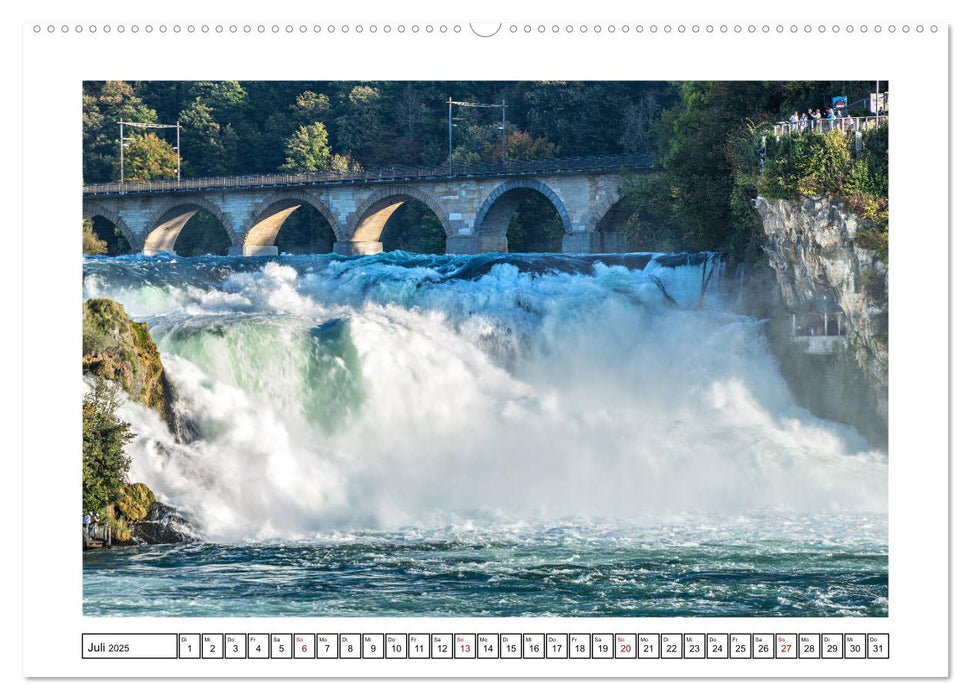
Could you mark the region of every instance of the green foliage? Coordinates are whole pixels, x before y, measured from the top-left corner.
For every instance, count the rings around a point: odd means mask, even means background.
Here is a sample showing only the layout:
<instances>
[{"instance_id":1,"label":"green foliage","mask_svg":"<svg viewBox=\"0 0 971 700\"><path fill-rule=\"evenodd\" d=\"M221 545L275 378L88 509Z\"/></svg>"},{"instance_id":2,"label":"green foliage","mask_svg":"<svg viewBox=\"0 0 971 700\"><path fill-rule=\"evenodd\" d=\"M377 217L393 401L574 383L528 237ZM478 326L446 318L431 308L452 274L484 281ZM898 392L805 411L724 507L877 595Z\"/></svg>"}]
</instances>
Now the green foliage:
<instances>
[{"instance_id":1,"label":"green foliage","mask_svg":"<svg viewBox=\"0 0 971 700\"><path fill-rule=\"evenodd\" d=\"M441 223L433 211L426 206L416 201L408 201L396 210L387 223L381 237L381 241L385 251L404 250L411 252L431 254L445 254L446 235Z\"/></svg>"},{"instance_id":2,"label":"green foliage","mask_svg":"<svg viewBox=\"0 0 971 700\"><path fill-rule=\"evenodd\" d=\"M505 81L371 82L270 81L86 82L83 87L84 178L87 183L108 181L117 175L118 120L182 122L183 176L204 176L302 170L344 170L402 164L445 164L448 154L447 98L507 106L507 157L511 160L640 152L653 153L661 175L627 181L625 190L637 204L624 227L631 247L676 250L721 249L747 261L759 256L761 229L750 204L763 187L754 146L767 123L815 108L825 109L832 95L867 95L871 82L816 81L647 82ZM852 160L847 172L834 176L844 154L839 143L793 143L765 186L774 193L824 192L835 184L885 200L887 131L882 129L865 136L865 158ZM497 109L456 108L453 141L456 163L494 162L502 157ZM200 214L191 219L179 240L202 231L213 240L222 236L217 225ZM427 215L411 215L431 242L438 234ZM520 224L534 215L538 200L524 202ZM160 166L146 176L166 176ZM170 132L158 132L171 144Z\"/></svg>"},{"instance_id":3,"label":"green foliage","mask_svg":"<svg viewBox=\"0 0 971 700\"><path fill-rule=\"evenodd\" d=\"M223 126L217 121L214 108L201 99L197 98L179 113L178 118L183 128L182 132L181 147L183 152L192 155L184 159L183 173L188 176L221 175L234 173L233 155L237 145L234 131L230 125Z\"/></svg>"},{"instance_id":4,"label":"green foliage","mask_svg":"<svg viewBox=\"0 0 971 700\"><path fill-rule=\"evenodd\" d=\"M343 154L334 154L330 160L329 169L334 172L343 173L348 173L359 172L364 168L349 155Z\"/></svg>"},{"instance_id":5,"label":"green foliage","mask_svg":"<svg viewBox=\"0 0 971 700\"><path fill-rule=\"evenodd\" d=\"M161 179L175 179L178 171L178 158L175 148L153 133L134 135L126 145L125 152L125 180L146 181Z\"/></svg>"},{"instance_id":6,"label":"green foliage","mask_svg":"<svg viewBox=\"0 0 971 700\"><path fill-rule=\"evenodd\" d=\"M104 255L108 253L108 247L107 243L98 237L93 230L93 223L91 219L85 219L82 223L82 250L84 255Z\"/></svg>"},{"instance_id":7,"label":"green foliage","mask_svg":"<svg viewBox=\"0 0 971 700\"><path fill-rule=\"evenodd\" d=\"M221 222L211 213L205 209L201 209L193 215L185 225L176 240L174 247L176 254L186 257L200 256L207 254L227 254L231 241Z\"/></svg>"},{"instance_id":8,"label":"green foliage","mask_svg":"<svg viewBox=\"0 0 971 700\"><path fill-rule=\"evenodd\" d=\"M514 214L507 231L508 251L513 252L560 252L562 248L562 240L564 233L564 227L559 215L553 205L540 192L528 191L522 198L522 202Z\"/></svg>"},{"instance_id":9,"label":"green foliage","mask_svg":"<svg viewBox=\"0 0 971 700\"><path fill-rule=\"evenodd\" d=\"M296 119L303 123L309 123L322 122L328 115L330 111L330 100L327 95L307 90L296 97L295 101L291 109Z\"/></svg>"},{"instance_id":10,"label":"green foliage","mask_svg":"<svg viewBox=\"0 0 971 700\"><path fill-rule=\"evenodd\" d=\"M632 142L628 129L629 123L627 111L630 107L644 101L644 112L641 126L649 127L661 110L676 101L678 87L673 83L621 82L538 81L513 84L508 92L511 105L510 117L521 129L558 145L562 157L624 152Z\"/></svg>"},{"instance_id":11,"label":"green foliage","mask_svg":"<svg viewBox=\"0 0 971 700\"><path fill-rule=\"evenodd\" d=\"M117 514L114 504L110 504L102 511L98 511L100 520L111 528L112 541L115 543L130 543L132 538L129 523L125 518Z\"/></svg>"},{"instance_id":12,"label":"green foliage","mask_svg":"<svg viewBox=\"0 0 971 700\"><path fill-rule=\"evenodd\" d=\"M886 121L881 127L865 134L861 154L855 155L854 134L831 130L823 134L802 132L785 137L769 149L764 173L759 181L758 190L762 196L774 199L787 199L802 196L834 196L840 198L863 223L857 235L857 244L875 252L877 259L886 263L888 258L888 127Z\"/></svg>"},{"instance_id":13,"label":"green foliage","mask_svg":"<svg viewBox=\"0 0 971 700\"><path fill-rule=\"evenodd\" d=\"M737 174L757 167L750 153L751 145L739 146L751 136L752 117L764 117L779 87L774 83L744 83L687 82L680 85L680 102L664 111L651 129L650 136L657 144L659 173L626 181L623 190L635 206L627 227L627 240L660 246L657 250L699 250L726 249L743 258L753 249L749 242L756 230L750 213L743 204L751 189L750 184L737 178Z\"/></svg>"},{"instance_id":14,"label":"green foliage","mask_svg":"<svg viewBox=\"0 0 971 700\"><path fill-rule=\"evenodd\" d=\"M887 225L885 224L876 224L862 228L857 232L857 242L861 247L869 249L873 251L877 259L887 265L889 253L889 238Z\"/></svg>"},{"instance_id":15,"label":"green foliage","mask_svg":"<svg viewBox=\"0 0 971 700\"><path fill-rule=\"evenodd\" d=\"M348 152L357 159L370 160L381 139L381 129L382 125L380 91L368 85L355 85L341 101L339 115L336 119L336 138L341 151Z\"/></svg>"},{"instance_id":16,"label":"green foliage","mask_svg":"<svg viewBox=\"0 0 971 700\"><path fill-rule=\"evenodd\" d=\"M182 122L183 176L201 176L274 172L287 160L287 142L300 128L320 123L326 127L330 150L366 167L401 164L443 164L447 158L447 112L444 102L449 98L494 104L507 100L509 158L595 155L637 151L652 148L651 130L663 111L677 101L679 88L674 82L544 82L460 81L416 82L376 81L364 83L305 81L91 81L83 84L84 179L87 183L108 181L117 175L118 120ZM501 140L497 109L456 108L455 149L479 155L483 160L498 160ZM174 142L174 131L158 132L170 144Z\"/></svg>"},{"instance_id":17,"label":"green foliage","mask_svg":"<svg viewBox=\"0 0 971 700\"><path fill-rule=\"evenodd\" d=\"M660 252L685 249L685 241L680 232L675 229L672 223L676 218L679 191L672 178L660 173L654 173L644 176L627 176L622 182L620 191L631 211L623 228L628 250L656 251Z\"/></svg>"},{"instance_id":18,"label":"green foliage","mask_svg":"<svg viewBox=\"0 0 971 700\"><path fill-rule=\"evenodd\" d=\"M498 162L502 160L503 152L501 122L485 124L474 124L465 128L462 133L463 144L453 151L453 162L457 164L475 164L483 162ZM558 146L545 138L535 138L529 133L507 124L507 134L505 156L508 161L555 158L559 152Z\"/></svg>"},{"instance_id":19,"label":"green foliage","mask_svg":"<svg viewBox=\"0 0 971 700\"><path fill-rule=\"evenodd\" d=\"M777 144L770 142L764 172L759 183L759 193L766 197L782 199L803 196L837 196L852 200L855 213L871 221L876 221L887 197L888 184L887 127L885 122L881 127L864 135L862 155L855 155L854 134L835 130L821 134L813 132L801 132L781 138Z\"/></svg>"},{"instance_id":20,"label":"green foliage","mask_svg":"<svg viewBox=\"0 0 971 700\"><path fill-rule=\"evenodd\" d=\"M286 143L286 159L280 170L287 172L317 172L329 170L331 163L331 153L328 141L328 134L324 125L318 121L310 125L299 127L292 137Z\"/></svg>"},{"instance_id":21,"label":"green foliage","mask_svg":"<svg viewBox=\"0 0 971 700\"><path fill-rule=\"evenodd\" d=\"M324 254L331 253L336 239L334 232L323 216L310 206L301 206L289 216L281 227L276 239L275 244L281 253L300 254Z\"/></svg>"},{"instance_id":22,"label":"green foliage","mask_svg":"<svg viewBox=\"0 0 971 700\"><path fill-rule=\"evenodd\" d=\"M109 299L96 298L87 300L83 306L82 339L82 368L85 373L112 382L123 390L133 399L157 411L163 418L167 418L167 388L160 356L145 324L131 321L121 304Z\"/></svg>"},{"instance_id":23,"label":"green foliage","mask_svg":"<svg viewBox=\"0 0 971 700\"><path fill-rule=\"evenodd\" d=\"M772 149L767 157L761 192L766 198L785 199L801 196L818 196L826 194L843 194L859 175L853 173L852 142L853 135L837 130L833 130L822 134L811 132L800 132L784 138Z\"/></svg>"},{"instance_id":24,"label":"green foliage","mask_svg":"<svg viewBox=\"0 0 971 700\"><path fill-rule=\"evenodd\" d=\"M234 110L246 100L247 95L246 91L238 81L202 81L190 83L188 94L195 102L205 105L213 111L217 117L229 117L234 114Z\"/></svg>"},{"instance_id":25,"label":"green foliage","mask_svg":"<svg viewBox=\"0 0 971 700\"><path fill-rule=\"evenodd\" d=\"M89 228L94 240L84 244L84 254L102 254L111 256L127 254L131 252L131 247L127 239L122 235L121 231L108 220L100 216L96 216L82 223L82 229L83 241L89 237L85 230ZM101 249L101 245L105 247L104 252L95 252Z\"/></svg>"},{"instance_id":26,"label":"green foliage","mask_svg":"<svg viewBox=\"0 0 971 700\"><path fill-rule=\"evenodd\" d=\"M120 403L115 387L99 378L94 388L84 396L82 410L82 511L103 512L110 502L118 495L125 483L131 461L123 449L134 436L129 424L119 419L116 414Z\"/></svg>"},{"instance_id":27,"label":"green foliage","mask_svg":"<svg viewBox=\"0 0 971 700\"><path fill-rule=\"evenodd\" d=\"M862 186L870 174L850 161L849 151L838 132L827 139L816 135L779 146L779 163L767 163L765 176L760 175L756 148L768 124L797 109L801 113L812 107L825 107L830 96L840 94L860 95L869 90L869 83L821 82L712 82L700 81L679 83L679 100L654 119L647 135L657 150L658 175L629 179L622 188L635 206L625 231L632 245L657 245L659 250L722 249L741 260L759 260L761 228L751 202L761 192L789 196L812 192L827 192L844 181ZM633 138L640 133L636 125L632 130ZM637 124L636 114L629 119Z\"/></svg>"},{"instance_id":28,"label":"green foliage","mask_svg":"<svg viewBox=\"0 0 971 700\"><path fill-rule=\"evenodd\" d=\"M876 129L865 134L863 144L863 155L866 165L866 170L869 176L871 192L878 198L887 198L889 183L889 124L885 121Z\"/></svg>"},{"instance_id":29,"label":"green foliage","mask_svg":"<svg viewBox=\"0 0 971 700\"><path fill-rule=\"evenodd\" d=\"M82 130L83 176L85 183L109 181L116 178L118 171L119 137L119 121L146 122L155 122L158 118L155 110L147 106L131 84L123 81L105 81L107 82L86 83L83 95Z\"/></svg>"},{"instance_id":30,"label":"green foliage","mask_svg":"<svg viewBox=\"0 0 971 700\"><path fill-rule=\"evenodd\" d=\"M863 287L866 293L873 299L878 302L885 299L885 275L879 271L873 268L868 268L863 270L862 277Z\"/></svg>"}]
</instances>

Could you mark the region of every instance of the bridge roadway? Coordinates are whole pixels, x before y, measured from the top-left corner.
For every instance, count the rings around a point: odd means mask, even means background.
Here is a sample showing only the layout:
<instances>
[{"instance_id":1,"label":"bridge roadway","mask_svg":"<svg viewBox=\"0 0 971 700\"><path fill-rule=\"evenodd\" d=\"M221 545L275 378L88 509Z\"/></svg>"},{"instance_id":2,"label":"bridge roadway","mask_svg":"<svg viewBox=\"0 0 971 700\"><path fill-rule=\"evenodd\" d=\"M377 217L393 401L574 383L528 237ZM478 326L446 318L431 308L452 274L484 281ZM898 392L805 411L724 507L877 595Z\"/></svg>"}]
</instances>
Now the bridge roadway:
<instances>
[{"instance_id":1,"label":"bridge roadway","mask_svg":"<svg viewBox=\"0 0 971 700\"><path fill-rule=\"evenodd\" d=\"M302 205L317 209L333 229L336 239L333 252L344 254L373 254L383 251L382 234L389 217L404 203L413 200L423 203L437 216L446 234L446 253L506 252L506 230L524 195L532 191L546 197L558 213L564 225L563 252L623 252L622 220L618 214L619 188L624 173L650 171L652 163L646 154L512 162L471 166L424 168L387 168L349 173L311 173L187 179L179 181L128 182L88 185L83 188L83 219L101 216L116 226L134 250L150 254L172 250L186 222L202 208L220 220L231 242L230 255L277 255L276 237L287 218Z\"/></svg>"}]
</instances>

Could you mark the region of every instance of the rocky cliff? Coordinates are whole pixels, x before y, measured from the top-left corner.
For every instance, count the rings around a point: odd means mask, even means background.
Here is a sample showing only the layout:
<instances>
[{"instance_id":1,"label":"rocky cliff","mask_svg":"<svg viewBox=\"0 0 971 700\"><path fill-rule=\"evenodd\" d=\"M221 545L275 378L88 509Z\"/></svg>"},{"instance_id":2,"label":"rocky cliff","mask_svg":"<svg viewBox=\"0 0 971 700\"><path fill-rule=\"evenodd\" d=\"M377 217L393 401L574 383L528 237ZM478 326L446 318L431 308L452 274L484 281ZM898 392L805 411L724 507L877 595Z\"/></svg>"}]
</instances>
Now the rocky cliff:
<instances>
[{"instance_id":1,"label":"rocky cliff","mask_svg":"<svg viewBox=\"0 0 971 700\"><path fill-rule=\"evenodd\" d=\"M163 419L172 427L174 422L170 387L166 378L158 350L150 335L146 324L132 321L121 304L109 299L96 298L87 300L83 305L82 368L84 372L113 382L122 388L131 399L156 410Z\"/></svg>"},{"instance_id":2,"label":"rocky cliff","mask_svg":"<svg viewBox=\"0 0 971 700\"><path fill-rule=\"evenodd\" d=\"M775 271L778 290L789 313L801 313L838 310L843 312L849 352L873 393L871 397L875 412L885 420L887 415L888 355L887 335L888 301L888 270L882 253L873 246L873 225L852 213L844 203L829 197L805 197L799 200L767 200L760 197L755 202L765 230L763 245L770 265Z\"/></svg>"},{"instance_id":3,"label":"rocky cliff","mask_svg":"<svg viewBox=\"0 0 971 700\"><path fill-rule=\"evenodd\" d=\"M176 427L172 393L164 371L160 355L146 324L132 321L121 304L109 299L98 298L87 300L83 305L82 370L85 374L113 382L133 400L156 411L174 432ZM100 513L111 526L115 543L119 545L172 543L192 540L188 523L170 507L157 501L148 485L140 483L125 483Z\"/></svg>"}]
</instances>

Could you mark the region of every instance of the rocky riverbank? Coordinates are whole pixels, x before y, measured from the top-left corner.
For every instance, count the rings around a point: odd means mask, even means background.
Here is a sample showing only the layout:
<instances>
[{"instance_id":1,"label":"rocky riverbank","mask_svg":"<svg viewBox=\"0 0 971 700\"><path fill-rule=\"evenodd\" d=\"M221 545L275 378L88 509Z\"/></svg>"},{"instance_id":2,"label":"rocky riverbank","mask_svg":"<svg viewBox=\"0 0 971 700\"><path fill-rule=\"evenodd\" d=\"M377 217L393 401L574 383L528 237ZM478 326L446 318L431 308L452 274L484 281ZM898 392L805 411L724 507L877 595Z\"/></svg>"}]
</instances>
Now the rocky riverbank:
<instances>
[{"instance_id":1,"label":"rocky riverbank","mask_svg":"<svg viewBox=\"0 0 971 700\"><path fill-rule=\"evenodd\" d=\"M768 200L760 197L755 203L765 231L763 246L769 264L774 271L779 298L787 313L776 318L770 336L790 385L805 403L825 416L855 424L873 440L885 443L888 387L888 268L880 252L870 244L872 224L851 212L845 203L833 197L804 197L798 200ZM808 357L792 344L789 313L841 312L847 340L846 349L833 358Z\"/></svg>"},{"instance_id":2,"label":"rocky riverbank","mask_svg":"<svg viewBox=\"0 0 971 700\"><path fill-rule=\"evenodd\" d=\"M132 321L121 304L109 299L95 298L86 301L83 306L82 346L82 372L115 383L133 400L155 410L171 427L175 427L171 388L164 371L159 353L146 324Z\"/></svg>"},{"instance_id":3,"label":"rocky riverbank","mask_svg":"<svg viewBox=\"0 0 971 700\"><path fill-rule=\"evenodd\" d=\"M154 410L175 432L176 424L171 387L166 377L160 355L146 324L132 321L121 304L108 299L88 299L83 306L82 372L95 381L109 382L134 401ZM189 541L193 540L189 524L174 508L158 501L147 484L127 482L121 485L99 513L111 527L113 543L118 546L141 544L163 544Z\"/></svg>"}]
</instances>

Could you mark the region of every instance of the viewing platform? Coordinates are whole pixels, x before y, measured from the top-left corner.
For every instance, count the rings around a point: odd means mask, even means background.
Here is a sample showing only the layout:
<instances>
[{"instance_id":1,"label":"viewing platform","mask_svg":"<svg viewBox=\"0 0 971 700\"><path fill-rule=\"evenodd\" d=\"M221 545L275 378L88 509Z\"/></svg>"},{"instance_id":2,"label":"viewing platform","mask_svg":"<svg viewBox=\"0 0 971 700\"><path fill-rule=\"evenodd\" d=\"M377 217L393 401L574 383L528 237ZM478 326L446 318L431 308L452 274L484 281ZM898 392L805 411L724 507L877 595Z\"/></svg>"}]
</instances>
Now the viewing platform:
<instances>
[{"instance_id":1,"label":"viewing platform","mask_svg":"<svg viewBox=\"0 0 971 700\"><path fill-rule=\"evenodd\" d=\"M810 119L806 122L799 121L795 122L788 121L778 122L773 125L774 135L777 141L783 137L796 133L812 132L817 133L825 133L831 131L840 131L848 133L861 134L876 129L879 125L888 121L889 117L885 115L878 116L853 117Z\"/></svg>"},{"instance_id":2,"label":"viewing platform","mask_svg":"<svg viewBox=\"0 0 971 700\"><path fill-rule=\"evenodd\" d=\"M82 546L83 550L102 548L111 548L112 544L112 531L110 525L103 523L96 523L90 526L82 524Z\"/></svg>"},{"instance_id":3,"label":"viewing platform","mask_svg":"<svg viewBox=\"0 0 971 700\"><path fill-rule=\"evenodd\" d=\"M791 314L791 336L794 343L801 348L805 354L816 355L835 355L847 347L848 342L846 334L844 315L841 311L832 313L815 313Z\"/></svg>"}]
</instances>

